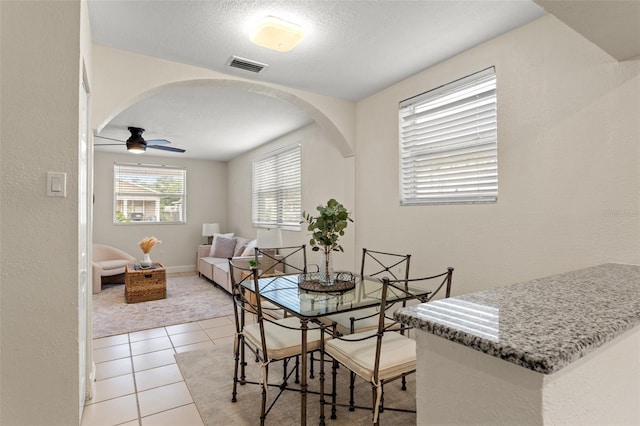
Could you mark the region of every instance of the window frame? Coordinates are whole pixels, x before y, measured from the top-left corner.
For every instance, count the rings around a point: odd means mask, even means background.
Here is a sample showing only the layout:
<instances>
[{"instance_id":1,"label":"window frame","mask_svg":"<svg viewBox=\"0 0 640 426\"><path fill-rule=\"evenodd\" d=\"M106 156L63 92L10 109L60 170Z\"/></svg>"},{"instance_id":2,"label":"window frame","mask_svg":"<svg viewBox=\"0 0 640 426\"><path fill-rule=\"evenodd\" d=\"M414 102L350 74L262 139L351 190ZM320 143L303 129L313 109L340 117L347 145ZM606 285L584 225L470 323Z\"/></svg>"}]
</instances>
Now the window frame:
<instances>
[{"instance_id":1,"label":"window frame","mask_svg":"<svg viewBox=\"0 0 640 426\"><path fill-rule=\"evenodd\" d=\"M302 148L300 143L283 147L253 160L252 165L252 225L257 228L279 228L285 230L300 231L301 227L300 223L302 215ZM270 202L272 210L275 206L275 219L266 211L270 209L265 203ZM256 181L261 176L262 182ZM271 197L265 194L272 193Z\"/></svg>"},{"instance_id":2,"label":"window frame","mask_svg":"<svg viewBox=\"0 0 640 426\"><path fill-rule=\"evenodd\" d=\"M113 194L112 221L114 225L182 225L187 223L187 167L153 164L114 162L113 177ZM182 191L175 192L159 192L152 188L144 188L145 180L150 180L175 177L180 176ZM163 198L179 198L175 220L157 220L162 217ZM137 177L142 183L141 188L126 191L122 182L122 175L127 173ZM142 212L138 211L130 212L126 208L120 211L120 204L122 200L132 201L136 204L134 210L139 210L137 203L142 201ZM147 202L153 202L152 210L156 220L144 220L145 215L151 210L147 207ZM142 220L137 220L130 216L141 214ZM154 170L159 171L163 170L167 173L153 173ZM137 183L128 182L132 188ZM121 215L125 215L124 220Z\"/></svg>"},{"instance_id":3,"label":"window frame","mask_svg":"<svg viewBox=\"0 0 640 426\"><path fill-rule=\"evenodd\" d=\"M399 146L399 197L401 206L419 205L496 203L498 198L497 78L495 67L492 66L434 89L399 102L398 112Z\"/></svg>"}]
</instances>

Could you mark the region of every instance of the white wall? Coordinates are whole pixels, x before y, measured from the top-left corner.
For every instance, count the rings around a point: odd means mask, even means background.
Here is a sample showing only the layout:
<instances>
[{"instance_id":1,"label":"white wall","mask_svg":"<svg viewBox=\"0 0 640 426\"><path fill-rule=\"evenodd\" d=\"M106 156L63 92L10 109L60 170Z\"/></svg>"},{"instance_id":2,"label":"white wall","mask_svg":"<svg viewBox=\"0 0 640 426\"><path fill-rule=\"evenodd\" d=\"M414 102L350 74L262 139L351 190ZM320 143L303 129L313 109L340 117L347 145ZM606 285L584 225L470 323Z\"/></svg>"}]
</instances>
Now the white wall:
<instances>
[{"instance_id":1,"label":"white wall","mask_svg":"<svg viewBox=\"0 0 640 426\"><path fill-rule=\"evenodd\" d=\"M86 4L72 0L63 2L0 2L2 51L1 56L1 91L0 182L1 186L0 259L1 298L0 313L2 357L0 367L2 382L0 397L0 425L79 425L78 270L78 194L79 100L82 59L90 60L90 51L81 40L81 21L86 25ZM67 172L67 198L46 197L46 171Z\"/></svg>"},{"instance_id":2,"label":"white wall","mask_svg":"<svg viewBox=\"0 0 640 426\"><path fill-rule=\"evenodd\" d=\"M357 246L412 254L412 275L424 274L450 266L455 267L453 293L461 294L606 262L640 263L640 126L640 61L619 63L552 16L547 16L462 54L390 87L358 104L356 171ZM495 204L399 207L398 195L398 153L397 108L400 101L490 66L496 66L498 90L499 201Z\"/></svg>"},{"instance_id":3,"label":"white wall","mask_svg":"<svg viewBox=\"0 0 640 426\"><path fill-rule=\"evenodd\" d=\"M220 223L222 231L227 231L227 165L223 162L209 161L181 158L178 153L173 157L154 157L146 153L141 155L129 154L117 154L96 151L94 162L94 191L95 195L94 212L93 242L115 246L138 258L143 257L138 242L146 236L154 236L161 240L162 244L155 247L150 254L153 260L161 263L171 272L195 271L195 263L197 246L206 242L206 237L202 237L202 224L208 222ZM187 167L187 194L186 207L187 211L186 224L135 224L113 225L113 166L115 162L142 162L146 164L162 164Z\"/></svg>"},{"instance_id":4,"label":"white wall","mask_svg":"<svg viewBox=\"0 0 640 426\"><path fill-rule=\"evenodd\" d=\"M228 163L228 208L229 230L241 236L255 237L256 229L252 227L251 214L251 205L252 161L281 147L296 144L302 144L302 206L305 211L315 214L317 205L325 204L332 197L343 203L347 209L353 212L354 208L353 180L354 172L354 158L343 158L336 145L318 125L314 124L284 136L244 155L238 157ZM354 250L355 228L354 224L349 224L344 237L340 240L345 252L333 254L336 269L352 269L356 254ZM285 245L308 244L309 234L303 223L301 231L283 231L283 241ZM319 254L308 250L308 262L318 264L320 261Z\"/></svg>"}]
</instances>

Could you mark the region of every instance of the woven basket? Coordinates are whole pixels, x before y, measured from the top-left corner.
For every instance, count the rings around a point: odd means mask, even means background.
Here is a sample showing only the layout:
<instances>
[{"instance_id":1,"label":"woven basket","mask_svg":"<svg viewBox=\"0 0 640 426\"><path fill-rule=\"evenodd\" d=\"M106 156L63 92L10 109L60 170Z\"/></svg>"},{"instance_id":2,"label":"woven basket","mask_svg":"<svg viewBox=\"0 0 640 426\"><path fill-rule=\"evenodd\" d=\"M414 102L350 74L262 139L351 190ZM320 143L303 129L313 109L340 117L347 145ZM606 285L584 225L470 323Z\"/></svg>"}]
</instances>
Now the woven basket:
<instances>
[{"instance_id":1,"label":"woven basket","mask_svg":"<svg viewBox=\"0 0 640 426\"><path fill-rule=\"evenodd\" d=\"M156 269L135 270L133 264L127 265L125 276L125 298L127 303L135 303L166 298L166 270L160 263L154 263Z\"/></svg>"}]
</instances>

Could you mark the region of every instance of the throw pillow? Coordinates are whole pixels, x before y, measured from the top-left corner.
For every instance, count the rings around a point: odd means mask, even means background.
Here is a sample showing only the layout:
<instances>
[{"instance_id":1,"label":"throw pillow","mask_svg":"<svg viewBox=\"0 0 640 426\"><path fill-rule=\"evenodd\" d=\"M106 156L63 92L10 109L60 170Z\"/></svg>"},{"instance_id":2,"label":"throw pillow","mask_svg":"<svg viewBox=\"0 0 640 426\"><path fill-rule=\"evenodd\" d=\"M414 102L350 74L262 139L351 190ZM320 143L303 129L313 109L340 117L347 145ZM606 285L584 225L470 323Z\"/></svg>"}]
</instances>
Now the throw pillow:
<instances>
[{"instance_id":1,"label":"throw pillow","mask_svg":"<svg viewBox=\"0 0 640 426\"><path fill-rule=\"evenodd\" d=\"M245 249L247 245L251 240L247 238L240 237L236 237L236 245L235 247L233 256L241 256Z\"/></svg>"},{"instance_id":2,"label":"throw pillow","mask_svg":"<svg viewBox=\"0 0 640 426\"><path fill-rule=\"evenodd\" d=\"M242 257L249 256L254 256L255 254L255 248L257 244L257 240L255 239L249 242L246 246L244 251L243 251L241 255Z\"/></svg>"},{"instance_id":3,"label":"throw pillow","mask_svg":"<svg viewBox=\"0 0 640 426\"><path fill-rule=\"evenodd\" d=\"M233 257L236 242L235 238L227 238L220 236L216 237L212 246L212 253L211 257L218 258L229 258Z\"/></svg>"},{"instance_id":4,"label":"throw pillow","mask_svg":"<svg viewBox=\"0 0 640 426\"><path fill-rule=\"evenodd\" d=\"M234 233L227 233L225 234L214 234L214 238L211 246L210 249L209 257L216 257L212 254L214 254L215 241L217 237L232 238L234 237Z\"/></svg>"}]
</instances>

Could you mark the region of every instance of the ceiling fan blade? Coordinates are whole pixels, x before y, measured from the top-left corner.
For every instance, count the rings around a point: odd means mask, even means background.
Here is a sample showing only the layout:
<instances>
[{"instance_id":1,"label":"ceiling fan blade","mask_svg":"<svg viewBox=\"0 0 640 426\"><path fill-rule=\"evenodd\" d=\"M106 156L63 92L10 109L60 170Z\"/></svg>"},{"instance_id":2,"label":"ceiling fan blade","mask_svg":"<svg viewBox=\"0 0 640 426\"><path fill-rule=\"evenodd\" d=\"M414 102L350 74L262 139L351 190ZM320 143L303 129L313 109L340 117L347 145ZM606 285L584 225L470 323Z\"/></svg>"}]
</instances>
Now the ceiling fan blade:
<instances>
[{"instance_id":1,"label":"ceiling fan blade","mask_svg":"<svg viewBox=\"0 0 640 426\"><path fill-rule=\"evenodd\" d=\"M147 148L157 149L162 150L174 152L182 153L186 152L186 150L178 148L160 145L148 145Z\"/></svg>"},{"instance_id":2,"label":"ceiling fan blade","mask_svg":"<svg viewBox=\"0 0 640 426\"><path fill-rule=\"evenodd\" d=\"M123 144L122 142L117 144L115 143L94 143L94 146L123 146Z\"/></svg>"},{"instance_id":3,"label":"ceiling fan blade","mask_svg":"<svg viewBox=\"0 0 640 426\"><path fill-rule=\"evenodd\" d=\"M125 143L125 141L118 139L107 137L99 135L94 135L95 138L100 138L114 141L118 142Z\"/></svg>"},{"instance_id":4,"label":"ceiling fan blade","mask_svg":"<svg viewBox=\"0 0 640 426\"><path fill-rule=\"evenodd\" d=\"M170 144L171 142L165 139L155 139L151 140L147 140L145 141L147 145L148 146L159 145L163 145Z\"/></svg>"}]
</instances>

